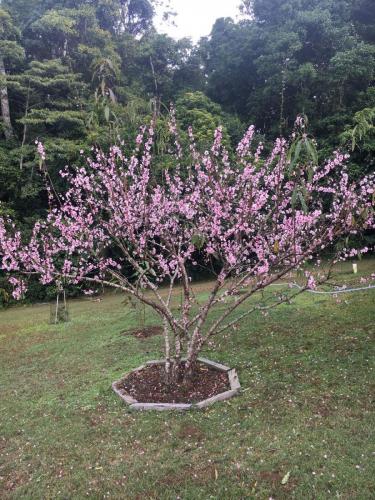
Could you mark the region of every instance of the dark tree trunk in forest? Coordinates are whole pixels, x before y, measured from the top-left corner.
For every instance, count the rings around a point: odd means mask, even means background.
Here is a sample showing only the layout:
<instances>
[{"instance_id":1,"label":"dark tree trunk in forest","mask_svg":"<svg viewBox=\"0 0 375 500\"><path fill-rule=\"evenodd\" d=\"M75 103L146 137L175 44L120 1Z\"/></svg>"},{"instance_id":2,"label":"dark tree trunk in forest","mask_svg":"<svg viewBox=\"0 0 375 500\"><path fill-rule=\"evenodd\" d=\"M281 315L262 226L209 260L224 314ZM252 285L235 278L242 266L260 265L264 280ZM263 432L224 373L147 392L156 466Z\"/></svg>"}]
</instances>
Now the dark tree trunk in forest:
<instances>
[{"instance_id":1,"label":"dark tree trunk in forest","mask_svg":"<svg viewBox=\"0 0 375 500\"><path fill-rule=\"evenodd\" d=\"M10 111L9 104L8 91L6 81L6 74L3 57L0 56L0 73L1 85L0 89L1 109L4 129L4 133L6 140L11 140L14 136L13 130L10 117Z\"/></svg>"},{"instance_id":2,"label":"dark tree trunk in forest","mask_svg":"<svg viewBox=\"0 0 375 500\"><path fill-rule=\"evenodd\" d=\"M21 170L23 169L24 153L23 149L26 141L27 131L27 122L25 122L23 128L23 135L21 147L20 169ZM26 102L25 115L24 117L27 118L28 116L29 111L30 93L30 82L29 80L27 96ZM32 173L33 175L33 170Z\"/></svg>"}]
</instances>

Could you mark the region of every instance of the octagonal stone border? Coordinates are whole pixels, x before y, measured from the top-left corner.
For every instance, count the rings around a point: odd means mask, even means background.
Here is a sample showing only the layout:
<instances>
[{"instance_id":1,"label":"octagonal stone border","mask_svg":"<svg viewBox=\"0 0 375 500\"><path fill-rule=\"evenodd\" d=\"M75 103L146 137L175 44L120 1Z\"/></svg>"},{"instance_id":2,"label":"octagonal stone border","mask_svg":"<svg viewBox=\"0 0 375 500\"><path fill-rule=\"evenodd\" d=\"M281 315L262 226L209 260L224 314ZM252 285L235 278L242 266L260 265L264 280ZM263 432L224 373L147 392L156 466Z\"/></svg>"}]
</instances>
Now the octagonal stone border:
<instances>
[{"instance_id":1,"label":"octagonal stone border","mask_svg":"<svg viewBox=\"0 0 375 500\"><path fill-rule=\"evenodd\" d=\"M214 362L205 358L198 358L199 362L206 365L215 370L227 373L230 389L217 395L194 404L160 403L140 403L131 396L126 393L125 390L120 388L120 384L132 373L143 370L148 366L165 364L165 360L157 360L149 361L123 376L120 380L113 382L112 388L117 395L133 410L147 410L166 411L171 410L184 411L194 409L203 409L219 401L227 400L240 393L241 387L236 370L219 363Z\"/></svg>"}]
</instances>

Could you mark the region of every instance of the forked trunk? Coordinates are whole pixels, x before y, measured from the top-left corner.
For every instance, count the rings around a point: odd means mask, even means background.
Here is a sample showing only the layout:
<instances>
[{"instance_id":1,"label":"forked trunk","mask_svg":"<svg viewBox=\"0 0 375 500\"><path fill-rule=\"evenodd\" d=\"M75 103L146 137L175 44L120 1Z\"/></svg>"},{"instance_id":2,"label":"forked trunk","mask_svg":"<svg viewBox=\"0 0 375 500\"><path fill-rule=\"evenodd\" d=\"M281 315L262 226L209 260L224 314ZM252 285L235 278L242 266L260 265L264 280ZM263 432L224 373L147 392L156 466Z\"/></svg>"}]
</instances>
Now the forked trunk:
<instances>
[{"instance_id":1,"label":"forked trunk","mask_svg":"<svg viewBox=\"0 0 375 500\"><path fill-rule=\"evenodd\" d=\"M0 56L0 80L1 78L0 94L1 108L3 124L4 133L6 140L11 140L14 136L13 130L10 117L10 111L9 104L8 91L6 81L6 72L3 58L4 57Z\"/></svg>"},{"instance_id":2,"label":"forked trunk","mask_svg":"<svg viewBox=\"0 0 375 500\"><path fill-rule=\"evenodd\" d=\"M165 378L167 385L179 383L183 378L182 353L182 348L181 339L178 337L175 338L174 345L174 351L172 355L171 349L171 345L169 336L170 332L168 323L166 319L164 319L164 331L165 353Z\"/></svg>"},{"instance_id":3,"label":"forked trunk","mask_svg":"<svg viewBox=\"0 0 375 500\"><path fill-rule=\"evenodd\" d=\"M191 380L196 369L198 355L193 355L191 358L186 361L184 373L184 380L187 381Z\"/></svg>"}]
</instances>

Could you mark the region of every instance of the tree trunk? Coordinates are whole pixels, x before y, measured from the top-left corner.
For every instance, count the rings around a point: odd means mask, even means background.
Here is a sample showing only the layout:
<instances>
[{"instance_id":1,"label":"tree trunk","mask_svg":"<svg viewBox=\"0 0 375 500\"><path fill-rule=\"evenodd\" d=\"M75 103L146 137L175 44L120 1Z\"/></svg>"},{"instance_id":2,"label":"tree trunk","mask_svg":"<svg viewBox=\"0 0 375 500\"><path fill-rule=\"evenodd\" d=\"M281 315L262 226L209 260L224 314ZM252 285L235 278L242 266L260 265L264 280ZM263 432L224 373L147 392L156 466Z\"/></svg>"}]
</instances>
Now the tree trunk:
<instances>
[{"instance_id":1,"label":"tree trunk","mask_svg":"<svg viewBox=\"0 0 375 500\"><path fill-rule=\"evenodd\" d=\"M191 379L192 376L196 368L197 361L198 357L201 347L201 336L197 335L191 342L188 349L187 356L187 360L185 364L185 371L184 376L185 380Z\"/></svg>"},{"instance_id":2,"label":"tree trunk","mask_svg":"<svg viewBox=\"0 0 375 500\"><path fill-rule=\"evenodd\" d=\"M6 140L11 140L14 136L13 130L10 117L10 113L8 93L7 85L6 80L6 72L4 64L3 56L0 56L0 77L1 81L0 94L1 106L2 116L4 127L4 133Z\"/></svg>"},{"instance_id":3,"label":"tree trunk","mask_svg":"<svg viewBox=\"0 0 375 500\"><path fill-rule=\"evenodd\" d=\"M163 331L165 346L165 371L166 381L168 385L170 382L170 371L171 366L170 353L169 329L168 323L166 319L164 317L163 324Z\"/></svg>"},{"instance_id":4,"label":"tree trunk","mask_svg":"<svg viewBox=\"0 0 375 500\"><path fill-rule=\"evenodd\" d=\"M21 147L20 169L21 170L23 169L24 153L23 153L25 142L26 144L27 128L27 124L25 121L23 129L23 135ZM28 88L26 104L25 113L25 120L28 116L29 109L30 91L30 82L29 80Z\"/></svg>"},{"instance_id":5,"label":"tree trunk","mask_svg":"<svg viewBox=\"0 0 375 500\"><path fill-rule=\"evenodd\" d=\"M179 382L183 378L182 361L181 357L182 351L181 340L178 338L176 338L175 343L175 353L173 363L173 378L174 382Z\"/></svg>"}]
</instances>

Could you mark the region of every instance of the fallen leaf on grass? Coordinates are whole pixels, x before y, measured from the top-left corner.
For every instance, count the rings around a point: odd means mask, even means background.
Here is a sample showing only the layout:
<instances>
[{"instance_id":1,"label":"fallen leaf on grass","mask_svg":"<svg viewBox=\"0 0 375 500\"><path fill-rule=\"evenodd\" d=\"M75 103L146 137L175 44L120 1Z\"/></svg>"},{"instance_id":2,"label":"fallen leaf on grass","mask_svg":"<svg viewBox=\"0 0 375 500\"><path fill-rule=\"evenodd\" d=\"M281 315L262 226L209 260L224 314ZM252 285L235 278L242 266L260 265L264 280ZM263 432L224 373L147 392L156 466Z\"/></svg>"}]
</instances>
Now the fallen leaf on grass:
<instances>
[{"instance_id":1,"label":"fallen leaf on grass","mask_svg":"<svg viewBox=\"0 0 375 500\"><path fill-rule=\"evenodd\" d=\"M286 485L289 479L290 475L290 471L288 471L283 478L281 482L282 485Z\"/></svg>"}]
</instances>

